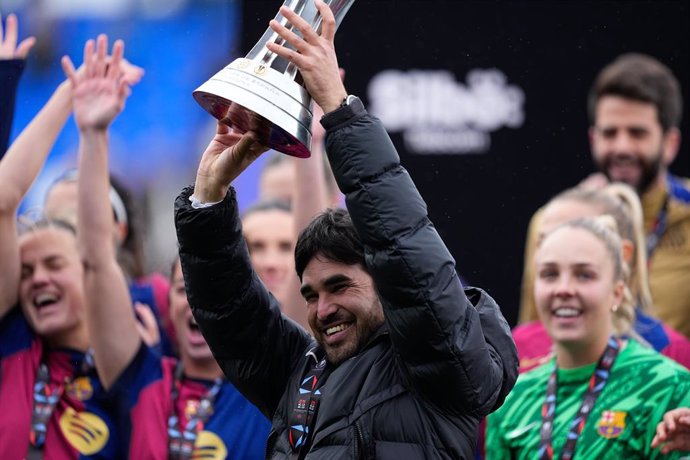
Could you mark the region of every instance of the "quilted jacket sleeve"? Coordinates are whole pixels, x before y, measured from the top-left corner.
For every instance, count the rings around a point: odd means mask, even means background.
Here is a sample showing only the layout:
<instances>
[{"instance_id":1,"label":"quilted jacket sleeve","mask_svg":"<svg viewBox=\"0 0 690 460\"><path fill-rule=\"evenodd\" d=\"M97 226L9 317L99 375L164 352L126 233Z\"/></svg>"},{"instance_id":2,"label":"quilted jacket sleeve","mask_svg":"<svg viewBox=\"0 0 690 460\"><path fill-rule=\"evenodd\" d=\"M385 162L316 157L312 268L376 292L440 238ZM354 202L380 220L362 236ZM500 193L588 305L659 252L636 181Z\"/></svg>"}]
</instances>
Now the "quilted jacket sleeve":
<instances>
[{"instance_id":1,"label":"quilted jacket sleeve","mask_svg":"<svg viewBox=\"0 0 690 460\"><path fill-rule=\"evenodd\" d=\"M346 196L346 203L353 222L364 245L367 268L372 276L380 295L392 341L412 390L442 409L453 412L470 412L483 415L498 407L513 386L517 376L518 360L510 330L497 305L486 293L477 289L464 290L455 269L455 262L427 216L426 205L407 172L401 165L397 152L380 122L366 113L360 101L323 117L322 122L327 129L327 152L339 187Z\"/></svg>"},{"instance_id":2,"label":"quilted jacket sleeve","mask_svg":"<svg viewBox=\"0 0 690 460\"><path fill-rule=\"evenodd\" d=\"M224 201L208 208L194 209L188 200L194 189L188 186L175 200L175 218L181 263L189 302L196 320L217 361L231 382L270 419L285 389L292 370L297 367L312 340L305 330L282 314L276 300L265 288L251 266L248 252L242 235L234 188Z\"/></svg>"}]
</instances>

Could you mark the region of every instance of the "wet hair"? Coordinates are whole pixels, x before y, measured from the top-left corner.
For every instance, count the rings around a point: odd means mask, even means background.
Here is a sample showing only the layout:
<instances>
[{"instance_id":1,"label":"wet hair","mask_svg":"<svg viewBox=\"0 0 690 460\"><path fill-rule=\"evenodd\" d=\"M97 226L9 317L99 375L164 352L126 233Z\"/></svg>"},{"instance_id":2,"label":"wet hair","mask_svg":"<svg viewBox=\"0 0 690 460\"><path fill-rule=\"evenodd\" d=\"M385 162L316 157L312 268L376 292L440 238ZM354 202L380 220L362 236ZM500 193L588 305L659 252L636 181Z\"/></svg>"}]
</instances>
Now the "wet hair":
<instances>
[{"instance_id":1,"label":"wet hair","mask_svg":"<svg viewBox=\"0 0 690 460\"><path fill-rule=\"evenodd\" d=\"M633 258L630 265L629 287L637 301L639 308L644 311L651 311L653 306L648 281L648 275L641 205L638 197L634 190L625 184L610 184L600 190L596 190L577 187L569 189L555 196L547 205L562 201L573 201L599 208L602 214L610 215L614 220L620 237L629 241L633 244Z\"/></svg>"},{"instance_id":2,"label":"wet hair","mask_svg":"<svg viewBox=\"0 0 690 460\"><path fill-rule=\"evenodd\" d=\"M571 220L555 228L545 236L545 241L551 236L563 229L581 229L586 231L602 242L614 268L614 281L622 281L624 285L623 301L613 310L613 324L615 332L619 335L628 335L632 330L635 319L635 301L628 287L629 267L624 261L621 238L616 225L615 219L609 215L602 215L597 217Z\"/></svg>"},{"instance_id":3,"label":"wet hair","mask_svg":"<svg viewBox=\"0 0 690 460\"><path fill-rule=\"evenodd\" d=\"M360 265L366 270L363 245L353 225L349 214L346 210L329 208L317 216L299 235L295 249L295 267L300 280L306 267L313 258L319 256L331 261L348 265Z\"/></svg>"},{"instance_id":4,"label":"wet hair","mask_svg":"<svg viewBox=\"0 0 690 460\"><path fill-rule=\"evenodd\" d=\"M652 104L656 107L659 122L664 132L680 125L682 114L682 98L680 86L677 79L669 68L651 56L635 53L628 53L620 56L599 73L589 93L588 100L588 108L590 123L594 126L596 119L596 110L599 100L606 96L616 96L635 101Z\"/></svg>"}]
</instances>

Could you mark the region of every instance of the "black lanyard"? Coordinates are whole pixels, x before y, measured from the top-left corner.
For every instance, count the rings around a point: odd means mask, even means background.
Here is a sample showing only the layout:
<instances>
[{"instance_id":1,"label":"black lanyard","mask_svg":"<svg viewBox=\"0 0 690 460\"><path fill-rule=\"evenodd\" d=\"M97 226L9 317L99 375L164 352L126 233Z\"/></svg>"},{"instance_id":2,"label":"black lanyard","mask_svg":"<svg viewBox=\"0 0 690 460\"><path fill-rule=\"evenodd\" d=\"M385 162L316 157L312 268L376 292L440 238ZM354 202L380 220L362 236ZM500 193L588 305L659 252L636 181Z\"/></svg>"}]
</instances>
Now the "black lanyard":
<instances>
[{"instance_id":1,"label":"black lanyard","mask_svg":"<svg viewBox=\"0 0 690 460\"><path fill-rule=\"evenodd\" d=\"M561 459L566 460L572 459L575 451L576 444L597 399L605 386L614 362L620 350L620 341L614 337L610 337L606 349L602 355L590 379L588 388L578 412L571 422L566 442L562 451ZM540 441L538 457L541 460L551 460L553 456L552 435L556 409L557 369L556 364L548 380L546 398L542 406L542 424L540 432Z\"/></svg>"},{"instance_id":2,"label":"black lanyard","mask_svg":"<svg viewBox=\"0 0 690 460\"><path fill-rule=\"evenodd\" d=\"M290 417L288 440L293 452L293 456L297 458L301 458L312 438L312 433L320 400L321 394L319 389L326 377L323 373L326 367L326 359L324 353L319 353L323 356L318 357L316 353L322 351L319 349L312 349L306 354L315 360L313 366L307 371L300 384L296 402Z\"/></svg>"},{"instance_id":3,"label":"black lanyard","mask_svg":"<svg viewBox=\"0 0 690 460\"><path fill-rule=\"evenodd\" d=\"M172 403L172 413L168 419L168 432L169 460L190 460L194 451L194 446L199 432L203 431L204 426L212 414L215 400L222 386L223 382L222 378L216 378L213 385L200 400L198 410L190 416L183 433L180 428L179 418L176 413L177 401L179 397L183 374L183 367L181 362L178 362L174 374L174 380L171 393Z\"/></svg>"},{"instance_id":4,"label":"black lanyard","mask_svg":"<svg viewBox=\"0 0 690 460\"><path fill-rule=\"evenodd\" d=\"M650 264L652 256L668 226L669 193L667 191L661 210L655 219L651 233L647 235L646 239L647 259L648 264Z\"/></svg>"},{"instance_id":5,"label":"black lanyard","mask_svg":"<svg viewBox=\"0 0 690 460\"><path fill-rule=\"evenodd\" d=\"M47 433L47 427L50 419L57 405L63 394L65 389L71 382L73 378L65 377L64 381L56 385L51 385L49 369L44 356L39 365L36 379L33 390L33 402L30 433L29 438L29 449L27 455L28 460L38 459L42 458L42 454L45 444ZM93 368L93 350L88 350L81 365L81 371L80 375L87 375Z\"/></svg>"}]
</instances>

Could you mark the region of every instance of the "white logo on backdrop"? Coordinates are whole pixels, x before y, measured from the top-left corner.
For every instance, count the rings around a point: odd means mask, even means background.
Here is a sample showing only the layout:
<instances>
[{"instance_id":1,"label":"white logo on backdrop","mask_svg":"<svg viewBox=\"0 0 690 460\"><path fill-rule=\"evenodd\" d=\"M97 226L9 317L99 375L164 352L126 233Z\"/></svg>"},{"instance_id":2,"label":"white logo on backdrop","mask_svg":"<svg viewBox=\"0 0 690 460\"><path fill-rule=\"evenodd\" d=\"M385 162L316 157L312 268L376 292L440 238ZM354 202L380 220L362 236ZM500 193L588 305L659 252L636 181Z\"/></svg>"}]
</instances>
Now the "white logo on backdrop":
<instances>
[{"instance_id":1,"label":"white logo on backdrop","mask_svg":"<svg viewBox=\"0 0 690 460\"><path fill-rule=\"evenodd\" d=\"M424 71L418 70L407 71L387 70L379 73L371 80L368 88L369 106L371 113L380 118L389 132L402 132L406 148L410 153L427 154L462 154L487 152L491 144L490 133L503 127L518 128L524 123L524 91L517 86L507 84L506 76L499 69L475 70L468 72L466 85L457 81L451 72L443 70Z\"/></svg>"}]
</instances>

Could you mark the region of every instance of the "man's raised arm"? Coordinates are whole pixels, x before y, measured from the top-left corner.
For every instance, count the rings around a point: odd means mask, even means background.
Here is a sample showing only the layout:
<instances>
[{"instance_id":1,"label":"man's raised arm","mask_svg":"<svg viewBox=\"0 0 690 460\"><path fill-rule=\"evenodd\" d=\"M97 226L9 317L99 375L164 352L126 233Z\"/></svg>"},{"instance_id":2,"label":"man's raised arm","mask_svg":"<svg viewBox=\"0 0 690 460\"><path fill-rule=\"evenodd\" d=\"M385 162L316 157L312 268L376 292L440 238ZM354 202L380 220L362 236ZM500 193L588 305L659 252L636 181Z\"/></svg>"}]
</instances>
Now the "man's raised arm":
<instances>
[{"instance_id":1,"label":"man's raised arm","mask_svg":"<svg viewBox=\"0 0 690 460\"><path fill-rule=\"evenodd\" d=\"M450 411L459 410L486 414L499 405L512 387L517 376L518 359L508 326L495 302L482 291L471 289L465 293L455 270L455 262L427 216L426 206L408 174L400 165L397 153L381 123L367 114L359 99L348 98L340 78L333 42L335 21L329 8L320 0L315 1L323 19L321 36L317 34L307 23L290 10L283 8L281 12L301 34L301 38L275 21L270 26L293 46L294 51L269 42L268 48L298 66L310 94L327 114L321 121L328 130L327 151L339 187L346 196L347 206L356 229L365 247L367 268L374 280L381 298L391 338L407 370L410 382L425 397Z\"/></svg>"},{"instance_id":2,"label":"man's raised arm","mask_svg":"<svg viewBox=\"0 0 690 460\"><path fill-rule=\"evenodd\" d=\"M205 338L225 374L244 395L270 418L282 395L293 367L311 344L311 338L300 326L281 315L278 303L265 288L252 268L246 245L243 239L234 190L230 186L231 182L266 149L259 140L259 133L251 131L243 135L233 132L226 125L218 124L217 133L205 151L199 165L195 186L184 189L175 201L175 220L179 245L179 253L190 305Z\"/></svg>"}]
</instances>

